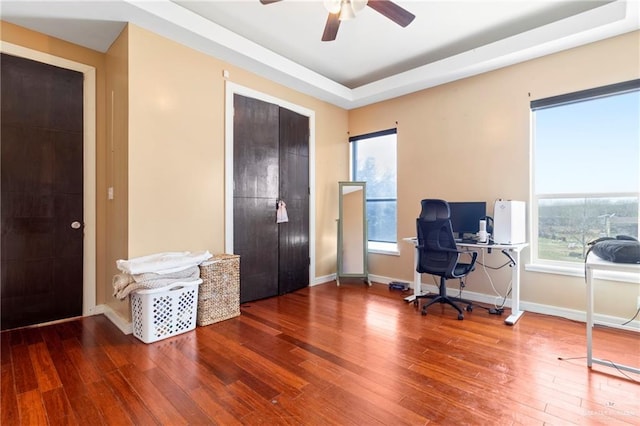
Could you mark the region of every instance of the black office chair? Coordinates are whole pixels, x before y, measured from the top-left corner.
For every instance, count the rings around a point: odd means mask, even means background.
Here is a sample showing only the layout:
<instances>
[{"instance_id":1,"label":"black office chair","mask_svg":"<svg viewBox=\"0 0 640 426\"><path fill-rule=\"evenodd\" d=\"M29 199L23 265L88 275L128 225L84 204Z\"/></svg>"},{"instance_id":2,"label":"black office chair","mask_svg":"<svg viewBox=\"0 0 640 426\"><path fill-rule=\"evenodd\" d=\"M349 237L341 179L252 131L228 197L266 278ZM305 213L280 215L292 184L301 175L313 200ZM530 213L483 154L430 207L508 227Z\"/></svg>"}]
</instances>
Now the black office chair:
<instances>
[{"instance_id":1,"label":"black office chair","mask_svg":"<svg viewBox=\"0 0 640 426\"><path fill-rule=\"evenodd\" d=\"M439 294L430 294L418 295L414 302L418 307L420 298L434 299L422 306L422 315L426 315L428 307L435 303L448 304L454 307L458 312L458 320L464 319L463 310L454 302L466 304L466 310L470 312L473 308L471 301L456 297L447 296L446 280L456 278L460 280L460 287L464 287L463 278L475 269L476 260L478 253L474 251L459 251L456 245L450 219L450 211L448 203L444 200L432 199L421 200L422 210L420 216L417 220L418 252L418 259L417 272L440 276ZM460 260L463 255L471 257L469 263L464 263Z\"/></svg>"}]
</instances>

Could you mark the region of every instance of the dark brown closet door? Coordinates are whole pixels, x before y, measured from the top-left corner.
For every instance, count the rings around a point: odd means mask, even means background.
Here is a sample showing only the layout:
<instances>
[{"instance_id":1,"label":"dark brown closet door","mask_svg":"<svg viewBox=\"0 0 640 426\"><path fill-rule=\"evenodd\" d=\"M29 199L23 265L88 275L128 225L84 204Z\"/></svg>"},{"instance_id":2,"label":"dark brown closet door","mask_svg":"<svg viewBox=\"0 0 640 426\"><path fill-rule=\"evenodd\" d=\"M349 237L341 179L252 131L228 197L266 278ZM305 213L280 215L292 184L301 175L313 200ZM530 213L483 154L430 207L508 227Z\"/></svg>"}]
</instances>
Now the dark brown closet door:
<instances>
[{"instance_id":1,"label":"dark brown closet door","mask_svg":"<svg viewBox=\"0 0 640 426\"><path fill-rule=\"evenodd\" d=\"M3 54L1 58L1 217L2 228L1 249L1 329L6 329L82 315L83 263L83 74L34 61Z\"/></svg>"},{"instance_id":2,"label":"dark brown closet door","mask_svg":"<svg viewBox=\"0 0 640 426\"><path fill-rule=\"evenodd\" d=\"M240 298L242 303L286 293L307 286L309 282L309 122L307 117L263 101L234 95L234 252L240 256ZM289 222L276 224L276 202L283 199L287 207Z\"/></svg>"},{"instance_id":3,"label":"dark brown closet door","mask_svg":"<svg viewBox=\"0 0 640 426\"><path fill-rule=\"evenodd\" d=\"M278 295L278 230L275 213L279 182L279 159L278 155L279 133L279 106L238 95L234 95L234 209L234 253L240 255L240 303Z\"/></svg>"},{"instance_id":4,"label":"dark brown closet door","mask_svg":"<svg viewBox=\"0 0 640 426\"><path fill-rule=\"evenodd\" d=\"M280 197L286 204L289 222L279 224L279 293L283 294L309 286L309 137L309 118L284 108L280 108Z\"/></svg>"}]
</instances>

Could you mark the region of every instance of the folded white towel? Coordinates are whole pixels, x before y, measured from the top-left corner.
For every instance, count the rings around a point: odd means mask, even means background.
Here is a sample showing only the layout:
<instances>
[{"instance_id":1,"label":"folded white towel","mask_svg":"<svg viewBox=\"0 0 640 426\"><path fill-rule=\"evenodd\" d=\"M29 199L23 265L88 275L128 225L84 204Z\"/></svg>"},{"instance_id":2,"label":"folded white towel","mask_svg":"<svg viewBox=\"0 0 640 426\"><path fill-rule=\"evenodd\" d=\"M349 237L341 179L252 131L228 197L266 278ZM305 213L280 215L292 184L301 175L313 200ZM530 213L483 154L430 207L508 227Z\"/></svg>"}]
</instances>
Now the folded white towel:
<instances>
[{"instance_id":1,"label":"folded white towel","mask_svg":"<svg viewBox=\"0 0 640 426\"><path fill-rule=\"evenodd\" d=\"M140 289L148 289L159 288L172 285L181 282L192 282L199 279L200 275L200 270L196 265L180 272L164 274L146 273L133 275L125 274L116 274L113 278L114 296L121 300L125 299L132 291Z\"/></svg>"},{"instance_id":2,"label":"folded white towel","mask_svg":"<svg viewBox=\"0 0 640 426\"><path fill-rule=\"evenodd\" d=\"M138 274L152 272L158 274L165 274L179 272L194 266L196 266L212 257L208 250L194 253L188 252L167 252L154 254L126 260L116 260L116 266L122 272L128 274Z\"/></svg>"}]
</instances>

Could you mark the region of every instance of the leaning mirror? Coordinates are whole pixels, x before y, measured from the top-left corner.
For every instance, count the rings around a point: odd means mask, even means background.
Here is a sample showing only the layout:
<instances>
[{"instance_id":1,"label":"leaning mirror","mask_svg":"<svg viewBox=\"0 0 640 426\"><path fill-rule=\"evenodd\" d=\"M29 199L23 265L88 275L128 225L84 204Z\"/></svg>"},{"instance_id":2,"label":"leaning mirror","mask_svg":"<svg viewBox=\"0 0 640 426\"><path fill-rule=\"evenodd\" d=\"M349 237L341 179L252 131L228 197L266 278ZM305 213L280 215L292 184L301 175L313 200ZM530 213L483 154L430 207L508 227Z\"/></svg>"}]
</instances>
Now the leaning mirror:
<instances>
[{"instance_id":1,"label":"leaning mirror","mask_svg":"<svg viewBox=\"0 0 640 426\"><path fill-rule=\"evenodd\" d=\"M337 270L336 282L340 286L340 278L363 278L366 283L371 285L368 276L367 253L367 228L366 205L366 182L339 182L339 206L338 231Z\"/></svg>"}]
</instances>

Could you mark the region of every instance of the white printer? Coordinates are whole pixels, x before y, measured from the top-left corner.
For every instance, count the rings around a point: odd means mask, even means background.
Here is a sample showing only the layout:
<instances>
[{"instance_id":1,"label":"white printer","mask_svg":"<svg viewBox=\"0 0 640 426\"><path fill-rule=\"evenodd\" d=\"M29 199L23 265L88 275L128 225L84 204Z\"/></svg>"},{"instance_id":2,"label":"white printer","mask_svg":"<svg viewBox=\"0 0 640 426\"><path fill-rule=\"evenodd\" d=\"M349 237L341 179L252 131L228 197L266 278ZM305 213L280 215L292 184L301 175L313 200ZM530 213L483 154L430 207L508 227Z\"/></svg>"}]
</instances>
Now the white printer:
<instances>
[{"instance_id":1,"label":"white printer","mask_svg":"<svg viewBox=\"0 0 640 426\"><path fill-rule=\"evenodd\" d=\"M526 242L526 207L525 202L521 201L505 200L500 199L495 202L494 208L493 239L495 244L516 244Z\"/></svg>"}]
</instances>

